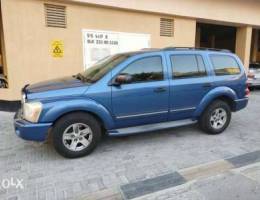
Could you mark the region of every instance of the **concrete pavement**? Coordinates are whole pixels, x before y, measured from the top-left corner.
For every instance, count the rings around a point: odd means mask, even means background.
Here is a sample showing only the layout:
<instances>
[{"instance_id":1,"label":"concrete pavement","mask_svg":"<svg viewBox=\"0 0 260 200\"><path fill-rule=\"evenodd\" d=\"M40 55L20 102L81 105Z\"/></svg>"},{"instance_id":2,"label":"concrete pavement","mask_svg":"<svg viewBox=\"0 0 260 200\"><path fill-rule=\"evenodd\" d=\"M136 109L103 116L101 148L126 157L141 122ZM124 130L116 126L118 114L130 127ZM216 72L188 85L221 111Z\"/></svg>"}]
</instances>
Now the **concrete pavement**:
<instances>
[{"instance_id":1,"label":"concrete pavement","mask_svg":"<svg viewBox=\"0 0 260 200\"><path fill-rule=\"evenodd\" d=\"M169 189L158 191L158 192L136 198L133 200L221 200L260 200L260 162L249 165L239 168L234 169L212 176L201 178L195 179L177 187L167 188Z\"/></svg>"},{"instance_id":2,"label":"concrete pavement","mask_svg":"<svg viewBox=\"0 0 260 200\"><path fill-rule=\"evenodd\" d=\"M175 177L174 173L197 166L202 166L206 163L214 163L215 161L224 160L251 152L255 152L260 150L260 123L258 122L260 114L260 91L255 91L251 96L249 106L244 110L234 114L230 126L223 134L214 136L205 134L199 130L197 126L192 126L149 133L132 136L116 138L104 138L96 150L90 155L84 158L69 160L59 156L49 144L40 144L22 140L15 135L12 124L13 113L0 112L0 133L1 137L0 144L0 181L14 179L15 185L17 185L17 180L23 180L23 189L14 187L4 188L0 187L0 199L77 199L122 199L124 195L122 195L121 187L125 185L156 178L161 182L160 176L169 175ZM186 184L194 186L192 188L200 188L204 190L208 184L191 183L196 179L207 180L208 177L200 176L201 171L207 170L210 177L219 176L211 169L202 168L198 173L189 173L190 178L185 179L185 183L169 189L183 188ZM243 182L240 173L238 178L229 171L232 167L224 161L225 165L212 165L224 178L218 178L215 185L221 185L220 183L227 179L236 182ZM204 196L208 198L206 194L195 189L183 190L179 198L190 199L191 196L198 197ZM256 180L252 180L246 176L245 186L249 184L249 189L258 184ZM250 171L251 176L259 176L257 171ZM170 178L166 176L171 184L176 184ZM239 160L237 162L238 169L240 167ZM149 194L155 194L160 191L152 192ZM136 198L142 198L141 195Z\"/></svg>"}]
</instances>

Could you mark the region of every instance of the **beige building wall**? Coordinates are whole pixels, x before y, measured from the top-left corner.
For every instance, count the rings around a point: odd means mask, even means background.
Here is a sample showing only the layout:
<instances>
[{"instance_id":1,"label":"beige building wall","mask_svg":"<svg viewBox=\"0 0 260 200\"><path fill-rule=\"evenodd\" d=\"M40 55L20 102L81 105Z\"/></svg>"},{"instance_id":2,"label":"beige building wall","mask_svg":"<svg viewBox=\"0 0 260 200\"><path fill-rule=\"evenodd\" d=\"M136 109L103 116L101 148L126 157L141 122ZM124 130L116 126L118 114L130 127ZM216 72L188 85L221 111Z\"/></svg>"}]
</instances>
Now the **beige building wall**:
<instances>
[{"instance_id":1,"label":"beige building wall","mask_svg":"<svg viewBox=\"0 0 260 200\"><path fill-rule=\"evenodd\" d=\"M144 12L133 12L108 8L96 7L88 5L72 4L61 4L67 6L67 28L53 28L45 26L45 22L44 3L49 1L31 0L9 0L2 2L3 23L8 76L9 84L9 89L0 89L0 99L11 100L16 100L20 98L20 91L23 86L28 83L33 83L48 79L74 74L83 70L82 30L83 29L95 29L139 33L146 33L151 34L151 43L152 47L178 46L195 46L195 41L196 20L188 19L174 17L174 37L160 37L160 17L165 17L164 15L143 13ZM54 40L64 40L64 58L52 58L50 44Z\"/></svg>"},{"instance_id":2,"label":"beige building wall","mask_svg":"<svg viewBox=\"0 0 260 200\"><path fill-rule=\"evenodd\" d=\"M196 30L196 22L216 23L217 24L230 25L238 27L236 46L236 52L247 67L249 63L252 27L256 28L260 28L260 1L256 0L250 0L246 1L242 0L221 0L217 1L207 0L187 0L183 1L175 0L164 0L163 2L158 0L58 0L1 0L1 6L3 26L3 34L1 34L5 54L3 59L8 77L9 89L0 89L0 99L5 100L18 100L20 97L20 91L23 86L28 83L33 83L62 76L71 75L83 70L83 54L82 29L93 29L124 32L141 33L151 34L151 46L155 48L169 46L195 46ZM44 3L51 3L65 5L67 8L67 28L51 28L45 26L45 22ZM160 18L162 17L174 18L174 37L160 37ZM53 58L51 54L51 42L54 40L63 40L64 44L64 58ZM196 47L199 44L200 38L196 39Z\"/></svg>"},{"instance_id":3,"label":"beige building wall","mask_svg":"<svg viewBox=\"0 0 260 200\"><path fill-rule=\"evenodd\" d=\"M146 11L158 13L162 13L186 17L190 17L201 20L209 20L217 22L225 23L244 24L258 26L260 26L260 0L60 0L58 1L80 2L89 3L98 5L109 6L119 8L130 9L142 11Z\"/></svg>"}]
</instances>

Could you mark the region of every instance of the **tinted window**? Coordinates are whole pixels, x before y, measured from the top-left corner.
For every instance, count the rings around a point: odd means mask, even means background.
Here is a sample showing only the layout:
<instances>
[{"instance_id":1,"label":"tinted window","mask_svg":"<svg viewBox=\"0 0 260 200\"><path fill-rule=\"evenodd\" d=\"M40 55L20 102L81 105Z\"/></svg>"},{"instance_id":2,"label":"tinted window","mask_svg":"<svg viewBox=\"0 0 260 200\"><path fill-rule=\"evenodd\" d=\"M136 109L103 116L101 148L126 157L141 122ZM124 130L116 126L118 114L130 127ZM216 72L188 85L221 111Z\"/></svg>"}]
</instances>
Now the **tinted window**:
<instances>
[{"instance_id":1,"label":"tinted window","mask_svg":"<svg viewBox=\"0 0 260 200\"><path fill-rule=\"evenodd\" d=\"M110 56L103 59L99 61L95 64L87 69L82 73L80 73L83 77L83 81L89 82L93 83L97 81L101 78L112 69L116 66L124 61L130 57L130 55L126 54L119 54L111 56Z\"/></svg>"},{"instance_id":2,"label":"tinted window","mask_svg":"<svg viewBox=\"0 0 260 200\"><path fill-rule=\"evenodd\" d=\"M163 69L161 57L157 56L156 57L152 57L144 58L138 60L128 65L120 74L127 74L132 76L132 82L136 82L155 81L162 80L163 78Z\"/></svg>"},{"instance_id":3,"label":"tinted window","mask_svg":"<svg viewBox=\"0 0 260 200\"><path fill-rule=\"evenodd\" d=\"M198 55L173 55L171 56L172 70L174 79L183 78L198 77L202 76L206 76L206 71L204 63L202 57Z\"/></svg>"},{"instance_id":4,"label":"tinted window","mask_svg":"<svg viewBox=\"0 0 260 200\"><path fill-rule=\"evenodd\" d=\"M209 56L211 57L211 61L214 68L215 74L218 75L229 75L238 74L240 73L240 69L238 64L234 58L230 56L220 55L215 55L213 56Z\"/></svg>"}]
</instances>

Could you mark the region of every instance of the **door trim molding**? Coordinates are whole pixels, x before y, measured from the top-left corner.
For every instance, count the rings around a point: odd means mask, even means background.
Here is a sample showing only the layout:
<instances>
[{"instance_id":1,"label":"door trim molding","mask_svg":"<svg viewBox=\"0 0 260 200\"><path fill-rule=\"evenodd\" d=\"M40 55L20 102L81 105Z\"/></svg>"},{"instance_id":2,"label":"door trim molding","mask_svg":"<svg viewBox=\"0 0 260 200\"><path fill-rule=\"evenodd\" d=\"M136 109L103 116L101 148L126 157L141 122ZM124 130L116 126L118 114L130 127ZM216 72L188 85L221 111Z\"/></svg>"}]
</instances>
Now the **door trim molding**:
<instances>
[{"instance_id":1,"label":"door trim molding","mask_svg":"<svg viewBox=\"0 0 260 200\"><path fill-rule=\"evenodd\" d=\"M144 113L140 114L128 115L116 116L117 119L131 118L132 117L146 116L159 114L168 113L168 111L160 111L156 112Z\"/></svg>"},{"instance_id":2,"label":"door trim molding","mask_svg":"<svg viewBox=\"0 0 260 200\"><path fill-rule=\"evenodd\" d=\"M195 107L190 107L188 108L175 109L169 111L171 112L178 112L183 111L194 110L197 108Z\"/></svg>"}]
</instances>

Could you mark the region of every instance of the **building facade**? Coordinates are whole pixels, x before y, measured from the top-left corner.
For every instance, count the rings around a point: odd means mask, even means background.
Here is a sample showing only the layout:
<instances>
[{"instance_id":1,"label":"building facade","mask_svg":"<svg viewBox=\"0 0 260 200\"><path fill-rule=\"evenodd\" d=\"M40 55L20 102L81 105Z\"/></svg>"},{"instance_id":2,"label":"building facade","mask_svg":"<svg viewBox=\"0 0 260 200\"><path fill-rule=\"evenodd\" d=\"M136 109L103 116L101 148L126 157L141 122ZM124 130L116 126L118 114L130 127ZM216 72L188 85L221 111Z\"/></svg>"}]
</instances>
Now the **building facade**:
<instances>
[{"instance_id":1,"label":"building facade","mask_svg":"<svg viewBox=\"0 0 260 200\"><path fill-rule=\"evenodd\" d=\"M63 76L69 76L82 71L95 61L109 54L129 50L134 50L142 48L160 48L172 46L183 47L195 47L222 48L229 49L238 54L246 67L252 62L259 61L259 47L258 29L260 25L260 0L222 0L218 1L206 0L162 0L73 0L1 0L1 24L0 28L1 46L1 70L8 82L8 88L0 88L0 100L14 101L20 99L20 92L23 85Z\"/></svg>"}]
</instances>

